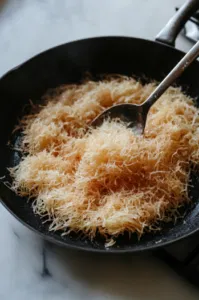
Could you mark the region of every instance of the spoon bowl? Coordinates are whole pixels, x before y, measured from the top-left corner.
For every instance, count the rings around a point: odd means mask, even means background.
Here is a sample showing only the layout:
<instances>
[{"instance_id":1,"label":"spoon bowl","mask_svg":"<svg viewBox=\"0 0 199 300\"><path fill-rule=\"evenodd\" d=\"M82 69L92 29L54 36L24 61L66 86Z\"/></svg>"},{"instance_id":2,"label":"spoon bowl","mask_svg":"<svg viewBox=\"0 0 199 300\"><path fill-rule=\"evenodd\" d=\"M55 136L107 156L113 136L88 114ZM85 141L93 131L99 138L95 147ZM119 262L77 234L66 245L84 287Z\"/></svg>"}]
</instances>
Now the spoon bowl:
<instances>
[{"instance_id":1,"label":"spoon bowl","mask_svg":"<svg viewBox=\"0 0 199 300\"><path fill-rule=\"evenodd\" d=\"M119 104L107 109L95 118L92 123L92 127L97 127L101 126L105 119L109 120L113 119L117 121L117 120L127 124L128 127L133 128L133 131L138 134L142 134L145 127L146 118L147 116L148 110L146 111L144 105L124 104Z\"/></svg>"}]
</instances>

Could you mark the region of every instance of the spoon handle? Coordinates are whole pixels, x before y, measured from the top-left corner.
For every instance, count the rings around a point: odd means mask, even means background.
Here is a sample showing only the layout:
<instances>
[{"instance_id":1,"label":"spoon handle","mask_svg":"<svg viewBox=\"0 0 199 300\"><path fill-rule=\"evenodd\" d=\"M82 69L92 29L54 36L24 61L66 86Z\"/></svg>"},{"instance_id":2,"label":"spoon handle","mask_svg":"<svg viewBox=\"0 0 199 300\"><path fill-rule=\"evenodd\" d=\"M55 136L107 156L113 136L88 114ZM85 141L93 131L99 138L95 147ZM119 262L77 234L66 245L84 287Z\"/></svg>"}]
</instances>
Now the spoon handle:
<instances>
[{"instance_id":1,"label":"spoon handle","mask_svg":"<svg viewBox=\"0 0 199 300\"><path fill-rule=\"evenodd\" d=\"M146 115L147 113L150 108L160 97L173 83L185 70L199 55L199 40L189 51L180 61L170 72L151 94L143 104L145 112Z\"/></svg>"}]
</instances>

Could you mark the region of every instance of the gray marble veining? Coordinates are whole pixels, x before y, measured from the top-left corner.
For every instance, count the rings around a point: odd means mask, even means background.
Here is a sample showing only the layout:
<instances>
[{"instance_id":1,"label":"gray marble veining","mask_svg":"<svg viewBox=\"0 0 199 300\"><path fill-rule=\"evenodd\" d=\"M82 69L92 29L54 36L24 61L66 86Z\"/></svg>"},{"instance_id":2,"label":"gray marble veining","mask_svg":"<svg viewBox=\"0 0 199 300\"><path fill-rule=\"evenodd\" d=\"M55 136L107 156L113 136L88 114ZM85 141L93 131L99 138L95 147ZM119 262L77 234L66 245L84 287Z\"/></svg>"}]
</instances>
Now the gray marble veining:
<instances>
[{"instance_id":1,"label":"gray marble veining","mask_svg":"<svg viewBox=\"0 0 199 300\"><path fill-rule=\"evenodd\" d=\"M199 292L179 277L162 262L150 256L117 256L97 255L81 252L75 252L60 248L42 240L32 232L23 226L8 213L3 206L0 206L0 234L1 238L0 257L0 300L32 300L95 299L99 300L112 299L169 300L195 300L199 298ZM183 0L73 0L0 0L0 75L25 60L43 50L68 41L92 36L107 35L120 35L135 36L149 39L153 39L160 29L174 12L174 7L183 3ZM180 37L176 46L186 51L190 48L191 44Z\"/></svg>"}]
</instances>

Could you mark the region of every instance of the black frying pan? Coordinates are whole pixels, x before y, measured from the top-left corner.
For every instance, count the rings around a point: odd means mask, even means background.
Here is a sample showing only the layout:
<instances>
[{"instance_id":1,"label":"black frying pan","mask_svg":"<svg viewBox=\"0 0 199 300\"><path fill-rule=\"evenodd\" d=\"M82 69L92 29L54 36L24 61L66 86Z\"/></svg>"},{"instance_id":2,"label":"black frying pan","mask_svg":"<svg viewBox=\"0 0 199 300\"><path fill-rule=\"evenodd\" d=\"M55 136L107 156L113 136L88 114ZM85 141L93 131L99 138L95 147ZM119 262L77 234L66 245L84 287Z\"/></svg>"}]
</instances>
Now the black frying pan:
<instances>
[{"instance_id":1,"label":"black frying pan","mask_svg":"<svg viewBox=\"0 0 199 300\"><path fill-rule=\"evenodd\" d=\"M160 33L155 41L125 37L102 37L92 38L71 42L46 51L36 56L4 75L0 81L0 134L1 138L0 153L0 177L8 173L6 168L17 163L21 155L6 145L11 138L13 130L23 112L24 107L28 104L30 99L36 103L49 88L54 88L62 84L79 82L88 70L96 79L99 74L108 74L113 73L136 76L142 78L160 81L174 66L180 60L184 54L173 47L177 35L187 20L199 7L199 0L193 0L186 3ZM108 252L134 252L152 249L177 241L190 235L199 230L199 181L194 174L192 178L194 187L189 191L194 203L188 208L184 218L175 224L164 225L161 231L155 234L146 234L138 241L136 237L129 238L124 236L118 239L117 245L110 248ZM48 232L48 224L43 224L39 216L34 215L29 201L25 198L18 197L4 184L5 178L0 183L0 195L4 206L21 222L45 238L55 243L68 247L100 252L107 252L103 241L98 238L92 242L79 237L73 234L64 237L59 233ZM177 83L192 97L199 97L199 62L194 62L184 74Z\"/></svg>"}]
</instances>

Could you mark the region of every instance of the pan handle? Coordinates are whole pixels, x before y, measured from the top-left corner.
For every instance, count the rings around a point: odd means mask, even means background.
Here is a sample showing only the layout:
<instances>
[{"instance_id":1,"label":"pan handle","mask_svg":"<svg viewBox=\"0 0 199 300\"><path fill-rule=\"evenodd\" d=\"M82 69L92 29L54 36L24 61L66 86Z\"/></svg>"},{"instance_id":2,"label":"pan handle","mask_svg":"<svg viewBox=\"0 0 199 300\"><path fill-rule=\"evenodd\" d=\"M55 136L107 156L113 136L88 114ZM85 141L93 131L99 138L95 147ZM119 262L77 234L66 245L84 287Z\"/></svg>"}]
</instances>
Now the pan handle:
<instances>
[{"instance_id":1,"label":"pan handle","mask_svg":"<svg viewBox=\"0 0 199 300\"><path fill-rule=\"evenodd\" d=\"M199 0L187 0L186 2L177 12L169 21L156 37L156 39L155 40L164 44L171 46L175 46L175 41L177 36L185 24L194 12L198 9L199 9Z\"/></svg>"}]
</instances>

